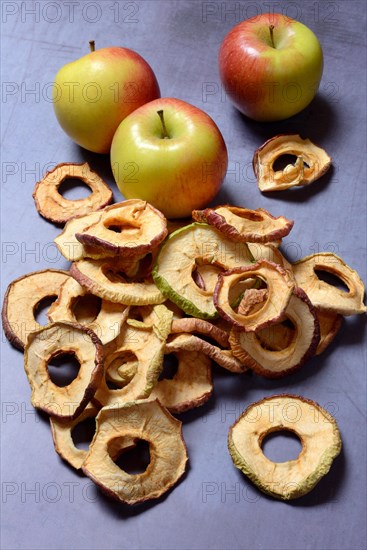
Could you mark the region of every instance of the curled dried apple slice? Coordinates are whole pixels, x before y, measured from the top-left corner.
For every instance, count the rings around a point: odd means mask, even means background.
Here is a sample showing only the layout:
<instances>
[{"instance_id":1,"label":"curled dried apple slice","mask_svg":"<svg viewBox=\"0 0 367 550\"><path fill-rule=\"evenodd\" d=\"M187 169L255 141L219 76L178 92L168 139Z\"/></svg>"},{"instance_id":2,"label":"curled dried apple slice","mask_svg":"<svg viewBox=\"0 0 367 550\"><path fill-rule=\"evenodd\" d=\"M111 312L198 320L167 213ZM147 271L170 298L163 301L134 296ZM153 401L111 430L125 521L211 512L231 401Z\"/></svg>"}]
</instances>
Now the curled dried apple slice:
<instances>
[{"instance_id":1,"label":"curled dried apple slice","mask_svg":"<svg viewBox=\"0 0 367 550\"><path fill-rule=\"evenodd\" d=\"M287 500L298 498L310 492L316 485L329 471L335 457L339 455L342 445L340 433L335 419L324 409L316 403L303 397L286 394L282 394L265 398L250 405L230 429L228 439L228 448L235 466L239 469L262 491L278 499ZM295 434L301 440L302 450L296 459L284 462L274 462L265 456L262 449L264 439L269 433L287 431Z\"/></svg>"},{"instance_id":2,"label":"curled dried apple slice","mask_svg":"<svg viewBox=\"0 0 367 550\"><path fill-rule=\"evenodd\" d=\"M144 255L151 251L163 241L167 234L167 221L163 214L147 202L137 199L131 199L111 206L104 209L99 219L81 232L76 233L76 238L84 245L88 245L116 254L131 258Z\"/></svg>"},{"instance_id":3,"label":"curled dried apple slice","mask_svg":"<svg viewBox=\"0 0 367 550\"><path fill-rule=\"evenodd\" d=\"M343 321L343 316L339 314L315 308L316 314L319 322L320 328L320 341L316 350L316 355L319 355L324 352L327 347L329 346L336 336L340 329Z\"/></svg>"},{"instance_id":4,"label":"curled dried apple slice","mask_svg":"<svg viewBox=\"0 0 367 550\"><path fill-rule=\"evenodd\" d=\"M221 316L231 323L248 332L255 331L275 323L282 317L291 297L294 286L294 282L287 272L277 264L263 260L259 260L256 264L227 271L219 275L217 285L214 294L214 303ZM266 283L267 287L267 299L263 302L263 307L247 314L237 312L231 307L229 297L231 288L243 280L256 277Z\"/></svg>"},{"instance_id":5,"label":"curled dried apple slice","mask_svg":"<svg viewBox=\"0 0 367 550\"><path fill-rule=\"evenodd\" d=\"M256 150L253 159L253 168L258 181L258 186L261 191L279 191L295 186L302 186L310 184L322 176L329 169L332 159L323 149L317 146L308 139L302 139L298 134L292 134L288 135L284 134L273 137L264 143L260 148ZM275 161L285 155L292 155L297 157L295 164L289 164L282 170L275 170L274 165Z\"/></svg>"},{"instance_id":6,"label":"curled dried apple slice","mask_svg":"<svg viewBox=\"0 0 367 550\"><path fill-rule=\"evenodd\" d=\"M5 334L11 344L23 351L27 337L32 331L40 329L42 325L38 324L35 318L36 310L40 303L47 298L58 297L63 283L72 277L67 271L49 269L45 270L32 272L17 279L10 283L5 294L2 309L2 321Z\"/></svg>"},{"instance_id":7,"label":"curled dried apple slice","mask_svg":"<svg viewBox=\"0 0 367 550\"><path fill-rule=\"evenodd\" d=\"M231 350L227 349L222 349L192 334L180 334L178 335L173 335L168 338L165 348L166 353L185 351L194 351L203 353L209 357L220 366L234 373L244 373L247 369L247 365L234 356Z\"/></svg>"},{"instance_id":8,"label":"curled dried apple slice","mask_svg":"<svg viewBox=\"0 0 367 550\"><path fill-rule=\"evenodd\" d=\"M62 322L56 322L31 333L28 337L25 348L24 365L27 376L32 389L32 395L31 399L33 406L40 409L53 416L73 420L79 415L94 395L101 381L103 373L103 347L101 342L94 332L87 328L80 325ZM80 364L80 368L77 376L71 383L62 387L55 384L51 379L48 369L48 365L52 359L63 355L74 355Z\"/></svg>"},{"instance_id":9,"label":"curled dried apple slice","mask_svg":"<svg viewBox=\"0 0 367 550\"><path fill-rule=\"evenodd\" d=\"M206 224L194 223L171 234L161 248L156 260L152 273L155 283L164 295L176 304L189 315L204 319L216 318L217 314L213 301L213 293L218 274L222 271L251 263L252 258L246 243L232 242L214 228ZM195 283L193 274L197 268L204 282L205 288ZM209 268L210 275L205 271L200 271L205 267Z\"/></svg>"},{"instance_id":10,"label":"curled dried apple slice","mask_svg":"<svg viewBox=\"0 0 367 550\"><path fill-rule=\"evenodd\" d=\"M50 171L36 184L33 195L38 212L46 219L56 224L63 224L75 216L87 214L103 208L111 202L113 197L111 190L100 176L95 172L91 170L88 163L62 163L57 165L54 169ZM87 197L83 199L73 200L69 200L63 197L59 192L59 187L62 182L71 178L80 180L84 183L91 189L92 193Z\"/></svg>"},{"instance_id":11,"label":"curled dried apple slice","mask_svg":"<svg viewBox=\"0 0 367 550\"><path fill-rule=\"evenodd\" d=\"M171 332L173 334L189 333L190 334L197 333L211 338L217 342L220 346L224 347L228 347L229 343L228 337L228 333L225 331L207 321L201 319L193 318L184 318L180 319L174 319L172 323Z\"/></svg>"},{"instance_id":12,"label":"curled dried apple slice","mask_svg":"<svg viewBox=\"0 0 367 550\"><path fill-rule=\"evenodd\" d=\"M265 330L254 332L246 332L234 326L229 338L232 351L237 358L258 374L270 378L278 378L291 373L298 369L311 357L315 354L320 338L320 329L314 308L302 289L295 288L285 312L285 317L291 322L294 329L283 330L274 325Z\"/></svg>"},{"instance_id":13,"label":"curled dried apple slice","mask_svg":"<svg viewBox=\"0 0 367 550\"><path fill-rule=\"evenodd\" d=\"M101 298L109 301L127 305L134 305L157 304L164 302L165 298L156 285L148 280L140 282L129 281L129 277L126 272L127 265L118 261L105 260L81 260L72 264L70 271L71 275L78 281L81 286L91 293Z\"/></svg>"},{"instance_id":14,"label":"curled dried apple slice","mask_svg":"<svg viewBox=\"0 0 367 550\"><path fill-rule=\"evenodd\" d=\"M82 468L84 473L89 477L108 495L127 504L134 504L160 497L172 487L178 481L185 471L186 465L188 459L186 447L182 435L182 423L176 419L157 401L142 402L137 401L116 407L103 407L97 417L97 430ZM150 449L150 462L146 470L139 474L129 474L120 468L111 456L111 447L116 454L116 444L123 436L131 439L148 441Z\"/></svg>"},{"instance_id":15,"label":"curled dried apple slice","mask_svg":"<svg viewBox=\"0 0 367 550\"><path fill-rule=\"evenodd\" d=\"M289 220L282 216L276 218L267 211L261 208L254 210L228 205L214 207L203 210L194 210L192 214L194 220L201 222L205 222L213 226L231 240L242 242L258 242L263 243L271 241L276 241L288 235L294 225L293 221Z\"/></svg>"},{"instance_id":16,"label":"curled dried apple slice","mask_svg":"<svg viewBox=\"0 0 367 550\"><path fill-rule=\"evenodd\" d=\"M351 268L339 257L332 253L318 253L306 257L293 264L293 272L298 286L302 288L307 294L315 307L347 316L366 312L366 307L363 303L364 293L365 292L364 285L357 272ZM327 282L322 280L318 276L317 272L322 272L330 274L343 282L348 288L347 292L338 288Z\"/></svg>"},{"instance_id":17,"label":"curled dried apple slice","mask_svg":"<svg viewBox=\"0 0 367 550\"><path fill-rule=\"evenodd\" d=\"M70 277L62 286L57 299L49 309L48 316L51 322L64 321L74 323L79 323L93 330L101 340L102 344L106 344L116 338L120 332L121 327L126 320L129 312L129 306L115 303L100 299L93 295L88 293L76 280Z\"/></svg>"}]
</instances>

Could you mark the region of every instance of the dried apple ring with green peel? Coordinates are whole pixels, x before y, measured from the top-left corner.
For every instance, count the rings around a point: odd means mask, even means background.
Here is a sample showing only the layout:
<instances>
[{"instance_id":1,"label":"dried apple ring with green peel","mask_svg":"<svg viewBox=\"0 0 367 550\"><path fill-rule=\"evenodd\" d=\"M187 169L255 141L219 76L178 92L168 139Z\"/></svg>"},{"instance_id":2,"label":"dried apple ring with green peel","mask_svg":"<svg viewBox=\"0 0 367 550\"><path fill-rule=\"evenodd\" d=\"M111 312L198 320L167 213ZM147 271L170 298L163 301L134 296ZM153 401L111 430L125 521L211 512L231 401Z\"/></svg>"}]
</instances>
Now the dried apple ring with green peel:
<instances>
[{"instance_id":1,"label":"dried apple ring with green peel","mask_svg":"<svg viewBox=\"0 0 367 550\"><path fill-rule=\"evenodd\" d=\"M108 301L128 305L138 305L159 304L164 302L165 298L156 285L148 280L141 282L129 281L129 277L125 271L125 265L121 265L117 260L81 260L73 263L70 269L70 273L79 283L84 288L92 294Z\"/></svg>"},{"instance_id":2,"label":"dried apple ring with green peel","mask_svg":"<svg viewBox=\"0 0 367 550\"><path fill-rule=\"evenodd\" d=\"M90 213L101 209L112 202L113 196L111 190L100 176L95 172L91 170L88 163L61 163L52 170L48 172L36 185L33 194L37 210L46 219L56 224L63 224L74 217ZM59 186L66 180L71 178L80 180L84 183L91 189L92 193L85 198L76 200L69 200L63 197L59 192Z\"/></svg>"},{"instance_id":3,"label":"dried apple ring with green peel","mask_svg":"<svg viewBox=\"0 0 367 550\"><path fill-rule=\"evenodd\" d=\"M289 220L282 216L276 218L267 211L261 208L254 210L228 205L224 205L202 210L194 210L192 214L194 220L201 222L205 222L213 226L231 240L242 242L256 242L263 243L271 241L276 241L288 235L294 225L293 221Z\"/></svg>"},{"instance_id":4,"label":"dried apple ring with green peel","mask_svg":"<svg viewBox=\"0 0 367 550\"><path fill-rule=\"evenodd\" d=\"M5 334L10 343L18 349L23 350L27 339L28 334L43 327L35 320L35 315L37 308L42 301L48 298L58 297L62 286L65 281L72 278L69 272L60 270L48 269L46 270L32 272L17 279L10 283L5 294L2 309L2 321Z\"/></svg>"},{"instance_id":5,"label":"dried apple ring with green peel","mask_svg":"<svg viewBox=\"0 0 367 550\"><path fill-rule=\"evenodd\" d=\"M357 272L348 266L341 258L334 254L325 252L311 255L304 258L293 264L293 272L298 286L302 288L307 294L315 307L347 316L366 312L366 307L363 302L365 290L364 285ZM348 288L347 292L336 287L320 279L317 275L317 271L329 273L343 282Z\"/></svg>"},{"instance_id":6,"label":"dried apple ring with green peel","mask_svg":"<svg viewBox=\"0 0 367 550\"><path fill-rule=\"evenodd\" d=\"M128 504L135 504L160 497L172 487L180 478L184 474L188 457L182 434L182 423L171 415L158 401L136 401L113 407L103 407L97 417L97 430L82 468L84 473L90 478L109 496ZM138 440L143 440L149 442L150 462L145 472L138 474L129 474L116 465L111 455L111 448L116 453L116 442L119 442L121 437Z\"/></svg>"},{"instance_id":7,"label":"dried apple ring with green peel","mask_svg":"<svg viewBox=\"0 0 367 550\"><path fill-rule=\"evenodd\" d=\"M129 311L129 306L115 303L100 299L93 295L88 293L75 279L69 278L62 286L58 298L49 309L48 316L51 322L64 321L74 323L79 323L93 330L101 340L102 344L106 344L116 338L120 332L121 327L128 317Z\"/></svg>"},{"instance_id":8,"label":"dried apple ring with green peel","mask_svg":"<svg viewBox=\"0 0 367 550\"><path fill-rule=\"evenodd\" d=\"M230 344L234 355L242 362L258 374L270 378L277 378L285 376L297 370L311 357L315 354L320 338L320 328L314 308L303 290L295 288L285 312L285 317L291 322L294 328L290 333L286 331L290 336L280 329L281 333L277 335L276 325L269 326L267 331L262 336L262 331L252 332L246 332L239 328L234 326L230 334ZM282 347L284 342L286 347Z\"/></svg>"},{"instance_id":9,"label":"dried apple ring with green peel","mask_svg":"<svg viewBox=\"0 0 367 550\"><path fill-rule=\"evenodd\" d=\"M287 271L277 264L260 259L257 263L250 266L229 270L219 275L217 285L214 294L214 302L217 309L221 316L231 323L239 327L246 332L250 332L255 331L275 323L282 318L291 297L294 286L294 281L289 275ZM257 278L265 282L267 286L267 297L260 309L247 315L236 311L230 306L229 296L231 288L243 280L249 278Z\"/></svg>"},{"instance_id":10,"label":"dried apple ring with green peel","mask_svg":"<svg viewBox=\"0 0 367 550\"><path fill-rule=\"evenodd\" d=\"M218 315L213 302L214 285L220 272L237 267L251 264L252 260L247 244L230 241L214 228L206 224L194 223L171 234L164 243L157 257L153 270L153 277L156 284L164 295L179 306L186 314L203 319L212 319ZM212 288L208 288L204 277L205 289L198 286L193 279L193 272L203 266L210 266L211 271L215 270L214 277L211 273Z\"/></svg>"},{"instance_id":11,"label":"dried apple ring with green peel","mask_svg":"<svg viewBox=\"0 0 367 550\"><path fill-rule=\"evenodd\" d=\"M337 313L336 313L315 308L316 314L319 322L320 328L320 341L316 351L316 355L321 355L334 339L339 331L343 322L343 316Z\"/></svg>"},{"instance_id":12,"label":"dried apple ring with green peel","mask_svg":"<svg viewBox=\"0 0 367 550\"><path fill-rule=\"evenodd\" d=\"M76 234L76 238L84 245L89 245L114 254L132 258L149 253L163 241L167 234L167 220L161 212L145 201L138 199L131 199L113 205L104 209L96 223L86 228L81 232Z\"/></svg>"},{"instance_id":13,"label":"dried apple ring with green peel","mask_svg":"<svg viewBox=\"0 0 367 550\"><path fill-rule=\"evenodd\" d=\"M316 403L303 397L285 394L268 397L250 405L233 425L230 429L228 437L228 448L235 466L239 469L263 492L279 499L288 500L300 497L310 492L316 485L329 471L333 461L340 453L342 445L340 433L335 419L324 409ZM273 462L264 455L261 444L269 433L287 431L297 435L301 442L302 449L298 457L294 460L283 462Z\"/></svg>"},{"instance_id":14,"label":"dried apple ring with green peel","mask_svg":"<svg viewBox=\"0 0 367 550\"><path fill-rule=\"evenodd\" d=\"M94 332L81 325L62 322L55 322L31 333L28 337L25 348L24 365L27 376L32 389L31 401L34 407L38 408L51 415L61 418L72 420L79 416L94 395L101 382L103 374L103 347L101 342ZM80 368L77 376L71 383L62 387L55 384L51 379L48 369L48 365L52 359L63 355L74 355L80 364Z\"/></svg>"},{"instance_id":15,"label":"dried apple ring with green peel","mask_svg":"<svg viewBox=\"0 0 367 550\"><path fill-rule=\"evenodd\" d=\"M322 176L329 169L332 160L330 156L321 148L312 143L309 139L302 139L299 135L293 134L282 134L274 137L265 142L260 148L256 150L253 159L253 168L258 181L258 187L262 192L273 191L280 191L295 186L302 186L310 184ZM285 155L292 155L297 157L295 164L289 164L282 170L274 170L275 161Z\"/></svg>"}]
</instances>

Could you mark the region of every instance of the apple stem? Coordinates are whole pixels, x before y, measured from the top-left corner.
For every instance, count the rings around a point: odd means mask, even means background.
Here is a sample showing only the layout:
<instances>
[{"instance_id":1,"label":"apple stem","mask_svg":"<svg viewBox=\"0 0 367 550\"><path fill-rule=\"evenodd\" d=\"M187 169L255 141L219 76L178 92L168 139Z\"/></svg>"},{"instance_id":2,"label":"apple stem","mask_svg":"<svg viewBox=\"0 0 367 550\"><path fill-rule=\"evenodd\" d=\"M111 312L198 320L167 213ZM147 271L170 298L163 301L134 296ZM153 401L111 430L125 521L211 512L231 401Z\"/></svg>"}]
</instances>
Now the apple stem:
<instances>
[{"instance_id":1,"label":"apple stem","mask_svg":"<svg viewBox=\"0 0 367 550\"><path fill-rule=\"evenodd\" d=\"M95 50L95 42L96 41L92 40L90 41L89 42L90 52L94 52Z\"/></svg>"},{"instance_id":2,"label":"apple stem","mask_svg":"<svg viewBox=\"0 0 367 550\"><path fill-rule=\"evenodd\" d=\"M164 111L162 110L158 110L157 113L161 121L162 127L162 138L165 139L169 139L169 135L165 124L164 115Z\"/></svg>"},{"instance_id":3,"label":"apple stem","mask_svg":"<svg viewBox=\"0 0 367 550\"><path fill-rule=\"evenodd\" d=\"M274 37L274 30L275 26L274 25L270 25L269 27L271 43L272 47L275 48Z\"/></svg>"}]
</instances>

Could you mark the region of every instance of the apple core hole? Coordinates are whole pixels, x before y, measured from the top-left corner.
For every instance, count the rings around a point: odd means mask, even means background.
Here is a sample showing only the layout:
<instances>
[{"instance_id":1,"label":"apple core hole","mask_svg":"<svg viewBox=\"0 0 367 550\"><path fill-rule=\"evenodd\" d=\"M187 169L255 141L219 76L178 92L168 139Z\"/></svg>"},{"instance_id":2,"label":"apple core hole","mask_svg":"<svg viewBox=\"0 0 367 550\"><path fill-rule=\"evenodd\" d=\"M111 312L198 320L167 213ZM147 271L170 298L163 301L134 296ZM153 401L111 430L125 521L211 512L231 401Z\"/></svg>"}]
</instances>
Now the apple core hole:
<instances>
[{"instance_id":1,"label":"apple core hole","mask_svg":"<svg viewBox=\"0 0 367 550\"><path fill-rule=\"evenodd\" d=\"M323 281L330 285L335 287L342 291L347 293L349 292L349 288L348 287L340 277L326 270L320 269L314 269L315 273L319 280Z\"/></svg>"},{"instance_id":2,"label":"apple core hole","mask_svg":"<svg viewBox=\"0 0 367 550\"><path fill-rule=\"evenodd\" d=\"M160 381L165 379L170 380L172 380L177 373L179 364L178 359L175 354L171 353L173 354L168 354L164 355L163 368L158 379Z\"/></svg>"},{"instance_id":3,"label":"apple core hole","mask_svg":"<svg viewBox=\"0 0 367 550\"><path fill-rule=\"evenodd\" d=\"M63 387L67 386L72 383L77 376L80 368L80 364L77 358L75 353L71 352L65 352L54 357L50 359L47 365L49 376L52 382L59 387Z\"/></svg>"},{"instance_id":4,"label":"apple core hole","mask_svg":"<svg viewBox=\"0 0 367 550\"><path fill-rule=\"evenodd\" d=\"M115 464L129 475L136 475L144 473L150 464L150 446L148 441L141 439L135 440L135 446L132 448L130 447L125 450L122 448L118 454L117 458L112 458ZM110 443L109 455L111 451L111 445L114 441L113 439Z\"/></svg>"},{"instance_id":5,"label":"apple core hole","mask_svg":"<svg viewBox=\"0 0 367 550\"><path fill-rule=\"evenodd\" d=\"M295 340L297 333L296 327L289 318L284 321L258 331L256 336L262 348L269 351L280 351L289 347Z\"/></svg>"},{"instance_id":6,"label":"apple core hole","mask_svg":"<svg viewBox=\"0 0 367 550\"><path fill-rule=\"evenodd\" d=\"M88 450L90 444L94 436L96 430L96 426L95 417L90 417L80 422L72 429L71 434L72 439L75 446L79 449Z\"/></svg>"},{"instance_id":7,"label":"apple core hole","mask_svg":"<svg viewBox=\"0 0 367 550\"><path fill-rule=\"evenodd\" d=\"M34 309L34 317L37 323L41 325L47 325L49 322L47 314L52 304L56 301L57 297L56 295L52 296L49 296L42 299L37 303Z\"/></svg>"},{"instance_id":8,"label":"apple core hole","mask_svg":"<svg viewBox=\"0 0 367 550\"><path fill-rule=\"evenodd\" d=\"M302 444L300 439L297 434L291 431L280 429L282 430L275 431L265 436L261 446L263 452L266 457L273 462L279 463L297 459L302 449ZM300 414L290 410L288 415Z\"/></svg>"},{"instance_id":9,"label":"apple core hole","mask_svg":"<svg viewBox=\"0 0 367 550\"><path fill-rule=\"evenodd\" d=\"M289 165L295 165L296 162L298 157L295 155L287 154L283 154L278 157L277 157L273 163L273 170L277 172L277 171L281 171L281 172Z\"/></svg>"},{"instance_id":10,"label":"apple core hole","mask_svg":"<svg viewBox=\"0 0 367 550\"><path fill-rule=\"evenodd\" d=\"M59 186L58 191L65 199L70 200L83 200L91 195L91 190L89 186L82 180L78 178L65 178Z\"/></svg>"},{"instance_id":11,"label":"apple core hole","mask_svg":"<svg viewBox=\"0 0 367 550\"><path fill-rule=\"evenodd\" d=\"M75 318L78 323L85 324L89 324L95 321L101 310L102 302L101 298L93 295L88 295L77 297L72 307L73 312Z\"/></svg>"}]
</instances>

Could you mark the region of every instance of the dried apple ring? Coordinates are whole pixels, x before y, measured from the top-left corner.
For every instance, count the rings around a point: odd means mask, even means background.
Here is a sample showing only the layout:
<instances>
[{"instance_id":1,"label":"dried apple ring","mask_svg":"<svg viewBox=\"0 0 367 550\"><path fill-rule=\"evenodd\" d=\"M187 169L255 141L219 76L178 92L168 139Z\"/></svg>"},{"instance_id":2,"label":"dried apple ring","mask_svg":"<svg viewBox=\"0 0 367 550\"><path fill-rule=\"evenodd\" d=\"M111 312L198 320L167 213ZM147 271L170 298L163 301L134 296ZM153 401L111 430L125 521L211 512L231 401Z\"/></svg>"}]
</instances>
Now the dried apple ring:
<instances>
[{"instance_id":1,"label":"dried apple ring","mask_svg":"<svg viewBox=\"0 0 367 550\"><path fill-rule=\"evenodd\" d=\"M31 333L28 337L25 349L24 364L26 373L32 389L31 401L34 407L38 408L53 416L72 420L79 416L82 411L94 395L101 381L103 373L103 347L101 342L94 332L82 325L60 322L51 324ZM77 377L68 385L61 387L52 382L48 370L48 364L54 358L64 354L74 355L80 364L80 368Z\"/></svg>"},{"instance_id":2,"label":"dried apple ring","mask_svg":"<svg viewBox=\"0 0 367 550\"><path fill-rule=\"evenodd\" d=\"M188 459L186 447L182 435L182 423L173 417L158 401L144 402L137 401L116 407L104 407L97 416L97 430L82 468L84 473L89 477L109 496L128 504L134 504L160 497L172 487L178 481L185 471L186 465ZM145 472L133 475L129 474L117 466L111 456L111 447L116 450L116 442L122 437L147 441L150 447L150 462Z\"/></svg>"},{"instance_id":3,"label":"dried apple ring","mask_svg":"<svg viewBox=\"0 0 367 550\"><path fill-rule=\"evenodd\" d=\"M76 233L76 238L84 245L88 245L109 252L131 258L149 253L164 240L167 234L167 220L161 212L145 201L138 199L131 199L105 208L97 222L80 232Z\"/></svg>"},{"instance_id":4,"label":"dried apple ring","mask_svg":"<svg viewBox=\"0 0 367 550\"><path fill-rule=\"evenodd\" d=\"M192 213L193 219L199 222L205 222L213 226L231 240L241 242L258 242L263 243L271 241L276 241L288 235L294 225L293 221L289 220L282 216L276 218L270 214L267 210L261 208L254 210L228 205L224 205L202 210L194 210Z\"/></svg>"},{"instance_id":5,"label":"dried apple ring","mask_svg":"<svg viewBox=\"0 0 367 550\"><path fill-rule=\"evenodd\" d=\"M63 224L75 216L87 214L102 209L112 201L113 197L111 190L100 176L95 172L91 170L88 163L61 163L56 166L50 171L36 184L33 195L38 212L46 219L56 224ZM63 181L70 178L79 179L91 189L92 193L86 198L75 200L69 200L63 197L59 192L59 187Z\"/></svg>"},{"instance_id":6,"label":"dried apple ring","mask_svg":"<svg viewBox=\"0 0 367 550\"><path fill-rule=\"evenodd\" d=\"M193 318L184 318L180 319L174 319L172 323L171 334L176 334L187 333L191 334L196 333L209 337L216 341L220 346L224 347L228 347L229 343L229 337L227 332L219 328L207 321L201 319Z\"/></svg>"},{"instance_id":7,"label":"dried apple ring","mask_svg":"<svg viewBox=\"0 0 367 550\"><path fill-rule=\"evenodd\" d=\"M307 294L315 307L347 316L366 312L366 307L363 303L365 289L362 281L356 271L352 269L339 257L332 253L318 253L306 257L293 264L293 272L298 286L302 288ZM348 293L320 279L317 275L317 270L329 273L342 281L348 288Z\"/></svg>"},{"instance_id":8,"label":"dried apple ring","mask_svg":"<svg viewBox=\"0 0 367 550\"><path fill-rule=\"evenodd\" d=\"M319 322L320 328L320 341L316 351L316 355L320 355L329 346L336 336L340 329L343 321L343 316L339 314L315 308L316 314Z\"/></svg>"},{"instance_id":9,"label":"dried apple ring","mask_svg":"<svg viewBox=\"0 0 367 550\"><path fill-rule=\"evenodd\" d=\"M118 261L106 260L81 260L81 261L73 263L70 269L70 273L79 283L84 288L92 294L108 301L128 305L142 305L159 304L164 302L165 298L156 285L148 280L144 282L129 282L125 269L125 265L121 265Z\"/></svg>"},{"instance_id":10,"label":"dried apple ring","mask_svg":"<svg viewBox=\"0 0 367 550\"><path fill-rule=\"evenodd\" d=\"M302 186L310 184L322 176L330 167L332 160L325 150L317 146L308 139L302 139L299 135L293 134L282 134L274 137L265 142L260 148L256 150L253 159L253 168L258 181L258 187L262 192L283 190L295 186ZM296 163L287 165L284 170L274 171L274 164L277 159L285 155L293 155L297 157Z\"/></svg>"},{"instance_id":11,"label":"dried apple ring","mask_svg":"<svg viewBox=\"0 0 367 550\"><path fill-rule=\"evenodd\" d=\"M17 279L10 283L5 294L2 309L2 319L5 335L12 345L23 351L26 342L27 336L31 332L42 327L35 319L35 313L38 305L46 298L58 297L62 284L71 277L69 273L61 270L48 269L46 270L32 272Z\"/></svg>"},{"instance_id":12,"label":"dried apple ring","mask_svg":"<svg viewBox=\"0 0 367 550\"><path fill-rule=\"evenodd\" d=\"M229 338L232 351L237 358L258 374L270 378L282 377L291 373L298 369L311 357L315 354L320 339L320 329L314 308L305 293L301 289L295 288L285 312L286 318L290 320L295 328L289 337L282 332L277 336L276 332L272 333L277 325L269 326L269 331L260 336L262 331L249 333L242 330L237 327L233 327ZM279 336L287 347L282 347Z\"/></svg>"},{"instance_id":13,"label":"dried apple ring","mask_svg":"<svg viewBox=\"0 0 367 550\"><path fill-rule=\"evenodd\" d=\"M317 403L303 397L286 394L281 394L266 398L250 405L230 429L228 439L228 448L235 466L239 469L262 491L278 499L287 500L298 498L310 492L321 479L328 473L335 457L339 455L342 445L340 433L335 419ZM267 435L279 431L289 431L298 436L302 445L302 449L297 459L278 463L269 460L262 451L262 442Z\"/></svg>"},{"instance_id":14,"label":"dried apple ring","mask_svg":"<svg viewBox=\"0 0 367 550\"><path fill-rule=\"evenodd\" d=\"M257 263L250 266L229 270L219 275L217 285L214 294L214 303L221 316L233 324L239 327L246 332L255 331L275 323L282 317L291 297L294 286L294 282L287 272L277 264L264 260L259 260ZM231 288L237 284L242 280L249 278L259 278L267 284L267 297L262 308L247 315L234 311L230 304L229 297Z\"/></svg>"},{"instance_id":15,"label":"dried apple ring","mask_svg":"<svg viewBox=\"0 0 367 550\"><path fill-rule=\"evenodd\" d=\"M57 299L49 309L48 316L51 322L64 321L74 323L79 323L89 328L95 332L103 344L107 344L117 337L120 332L121 327L126 320L129 312L129 306L124 305L102 300L100 304L95 304L95 301L101 300L89 293L74 279L70 277L62 286Z\"/></svg>"}]
</instances>

